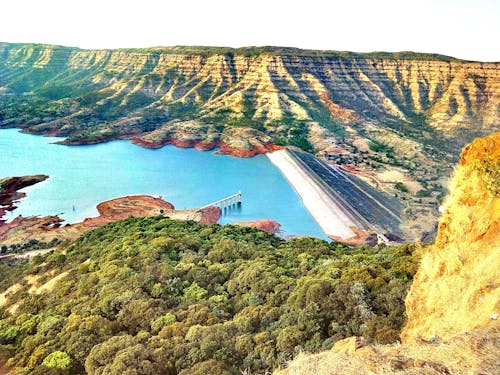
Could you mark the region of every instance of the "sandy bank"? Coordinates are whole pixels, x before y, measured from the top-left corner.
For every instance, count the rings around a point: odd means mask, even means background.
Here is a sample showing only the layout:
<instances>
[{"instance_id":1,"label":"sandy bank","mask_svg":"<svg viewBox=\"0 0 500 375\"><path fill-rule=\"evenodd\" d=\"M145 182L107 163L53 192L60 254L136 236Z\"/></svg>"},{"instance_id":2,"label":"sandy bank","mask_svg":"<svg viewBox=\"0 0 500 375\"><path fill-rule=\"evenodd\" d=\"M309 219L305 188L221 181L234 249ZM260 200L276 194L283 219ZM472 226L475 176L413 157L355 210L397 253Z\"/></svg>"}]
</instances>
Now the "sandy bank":
<instances>
[{"instance_id":1,"label":"sandy bank","mask_svg":"<svg viewBox=\"0 0 500 375\"><path fill-rule=\"evenodd\" d=\"M316 221L327 235L338 240L348 240L359 236L352 228L357 226L344 212L340 206L326 193L290 155L287 150L281 150L266 154L272 163L277 166L302 199L304 205L308 210Z\"/></svg>"}]
</instances>

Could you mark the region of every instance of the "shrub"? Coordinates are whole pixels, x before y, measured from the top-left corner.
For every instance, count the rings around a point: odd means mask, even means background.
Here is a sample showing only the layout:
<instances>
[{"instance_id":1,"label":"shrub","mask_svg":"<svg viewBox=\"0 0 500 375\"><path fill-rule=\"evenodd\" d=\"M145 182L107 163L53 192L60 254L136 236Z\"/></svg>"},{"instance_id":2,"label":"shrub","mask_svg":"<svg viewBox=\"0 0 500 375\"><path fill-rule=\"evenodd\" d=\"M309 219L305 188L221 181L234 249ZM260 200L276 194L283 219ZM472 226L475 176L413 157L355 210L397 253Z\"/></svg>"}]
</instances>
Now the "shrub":
<instances>
[{"instance_id":1,"label":"shrub","mask_svg":"<svg viewBox=\"0 0 500 375\"><path fill-rule=\"evenodd\" d=\"M410 191L409 190L405 184L401 182L397 182L395 185L395 187L396 189L406 193Z\"/></svg>"},{"instance_id":2,"label":"shrub","mask_svg":"<svg viewBox=\"0 0 500 375\"><path fill-rule=\"evenodd\" d=\"M59 369L63 370L69 368L71 365L71 358L67 353L59 351L55 351L48 355L43 361L42 365L51 368Z\"/></svg>"}]
</instances>

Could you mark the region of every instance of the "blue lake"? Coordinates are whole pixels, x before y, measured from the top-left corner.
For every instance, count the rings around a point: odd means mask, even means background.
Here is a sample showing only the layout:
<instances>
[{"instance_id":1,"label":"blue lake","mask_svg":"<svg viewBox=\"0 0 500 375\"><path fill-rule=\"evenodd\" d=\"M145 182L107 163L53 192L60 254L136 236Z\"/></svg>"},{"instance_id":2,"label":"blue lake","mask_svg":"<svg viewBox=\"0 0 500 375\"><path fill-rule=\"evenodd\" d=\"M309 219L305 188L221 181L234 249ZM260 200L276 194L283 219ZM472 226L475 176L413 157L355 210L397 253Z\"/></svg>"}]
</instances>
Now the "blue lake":
<instances>
[{"instance_id":1,"label":"blue lake","mask_svg":"<svg viewBox=\"0 0 500 375\"><path fill-rule=\"evenodd\" d=\"M284 235L305 235L327 239L321 229L302 204L300 198L275 166L263 155L248 159L243 159L190 149L182 149L170 146L154 150L142 148L127 141L114 141L97 145L77 146L54 145L58 138L22 134L16 129L2 129L0 133L0 177L45 174L50 176L48 180L24 189L28 196L17 204L18 208L9 214L8 220L18 215L28 216L58 214L69 223L80 221L87 217L98 216L96 205L100 202L125 195L146 194L161 197L179 209L199 207L242 190L243 203L240 209L227 210L220 220L220 224L261 219L271 219L279 222Z\"/></svg>"}]
</instances>

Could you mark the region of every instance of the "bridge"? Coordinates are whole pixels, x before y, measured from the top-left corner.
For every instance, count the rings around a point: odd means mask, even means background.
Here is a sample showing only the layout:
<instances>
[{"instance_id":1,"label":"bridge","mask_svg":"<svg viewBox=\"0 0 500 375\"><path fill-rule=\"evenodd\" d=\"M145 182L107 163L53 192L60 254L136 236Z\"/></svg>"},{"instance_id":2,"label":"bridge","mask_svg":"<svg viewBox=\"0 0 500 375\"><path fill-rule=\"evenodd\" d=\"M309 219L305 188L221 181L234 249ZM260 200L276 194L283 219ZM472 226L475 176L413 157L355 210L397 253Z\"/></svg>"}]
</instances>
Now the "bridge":
<instances>
[{"instance_id":1,"label":"bridge","mask_svg":"<svg viewBox=\"0 0 500 375\"><path fill-rule=\"evenodd\" d=\"M221 209L233 206L233 205L237 205L237 206L241 205L242 201L242 194L240 189L236 194L231 195L219 200L212 202L200 208L206 208L212 206L216 206L221 208Z\"/></svg>"}]
</instances>

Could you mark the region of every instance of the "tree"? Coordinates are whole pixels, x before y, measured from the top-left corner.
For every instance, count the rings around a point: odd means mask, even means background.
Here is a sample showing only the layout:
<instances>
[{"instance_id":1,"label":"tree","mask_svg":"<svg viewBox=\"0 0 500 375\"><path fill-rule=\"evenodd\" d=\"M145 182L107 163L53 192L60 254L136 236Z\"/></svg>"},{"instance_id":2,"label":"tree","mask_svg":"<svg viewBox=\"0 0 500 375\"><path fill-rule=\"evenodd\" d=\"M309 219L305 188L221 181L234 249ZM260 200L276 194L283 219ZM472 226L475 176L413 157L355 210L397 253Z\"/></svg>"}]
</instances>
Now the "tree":
<instances>
[{"instance_id":1,"label":"tree","mask_svg":"<svg viewBox=\"0 0 500 375\"><path fill-rule=\"evenodd\" d=\"M165 326L167 326L176 322L177 320L174 314L170 313L167 313L167 314L156 319L152 321L151 322L151 328L153 332L158 332Z\"/></svg>"},{"instance_id":2,"label":"tree","mask_svg":"<svg viewBox=\"0 0 500 375\"><path fill-rule=\"evenodd\" d=\"M224 362L218 361L214 359L212 359L199 363L188 369L182 370L179 375L203 375L212 374L225 375L229 375L232 373L228 369Z\"/></svg>"},{"instance_id":3,"label":"tree","mask_svg":"<svg viewBox=\"0 0 500 375\"><path fill-rule=\"evenodd\" d=\"M395 185L395 188L403 192L409 192L409 190L405 184L401 182L397 182Z\"/></svg>"},{"instance_id":4,"label":"tree","mask_svg":"<svg viewBox=\"0 0 500 375\"><path fill-rule=\"evenodd\" d=\"M55 285L51 293L26 294L28 286L12 295L9 303L19 303L19 308L14 314L0 313L0 349L14 366L13 370L34 375L81 374L134 374L235 373L244 368L256 373L272 370L299 351L314 352L331 347L334 341L352 335L362 335L370 340L389 342L396 340L404 320L404 297L419 263L417 246L358 248L308 238L285 241L256 229L239 227L203 226L193 222L182 222L157 217L153 218L131 218L88 232L75 242L59 245L66 253L63 267L70 275ZM22 275L43 275L59 269L57 257L43 254L37 262L0 263L0 292L10 287ZM44 365L63 366L70 358L68 370ZM77 273L84 261L86 268Z\"/></svg>"},{"instance_id":5,"label":"tree","mask_svg":"<svg viewBox=\"0 0 500 375\"><path fill-rule=\"evenodd\" d=\"M208 291L201 287L195 282L194 283L184 290L183 300L191 302L197 302L201 301L206 298L207 294L208 296Z\"/></svg>"},{"instance_id":6,"label":"tree","mask_svg":"<svg viewBox=\"0 0 500 375\"><path fill-rule=\"evenodd\" d=\"M48 355L43 361L42 365L51 368L59 369L63 370L69 368L71 365L71 358L67 353L60 351L55 351Z\"/></svg>"}]
</instances>

